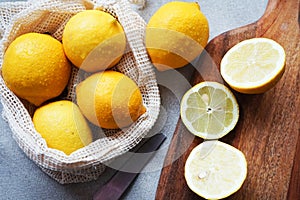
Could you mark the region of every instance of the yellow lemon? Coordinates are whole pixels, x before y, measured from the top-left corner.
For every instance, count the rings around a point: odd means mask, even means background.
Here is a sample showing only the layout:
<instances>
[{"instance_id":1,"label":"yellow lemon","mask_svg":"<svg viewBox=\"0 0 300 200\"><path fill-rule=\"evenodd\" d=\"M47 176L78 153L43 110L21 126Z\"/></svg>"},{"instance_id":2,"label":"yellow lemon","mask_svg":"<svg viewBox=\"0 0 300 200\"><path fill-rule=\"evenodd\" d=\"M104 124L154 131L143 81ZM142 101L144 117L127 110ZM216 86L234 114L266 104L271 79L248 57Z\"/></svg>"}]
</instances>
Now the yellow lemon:
<instances>
[{"instance_id":1,"label":"yellow lemon","mask_svg":"<svg viewBox=\"0 0 300 200\"><path fill-rule=\"evenodd\" d=\"M146 47L149 55L155 67L161 71L169 69L183 67L198 56L206 45L209 37L209 25L207 20L203 13L201 12L198 4L194 2L180 2L176 1L167 3L157 10L155 14L151 18L148 23L146 31Z\"/></svg>"},{"instance_id":2,"label":"yellow lemon","mask_svg":"<svg viewBox=\"0 0 300 200\"><path fill-rule=\"evenodd\" d=\"M97 10L86 10L74 15L67 23L64 29L62 41L65 52L67 56L74 65L88 72L93 72L107 69L118 63L124 52L126 45L126 38L122 27L115 17L105 12Z\"/></svg>"},{"instance_id":3,"label":"yellow lemon","mask_svg":"<svg viewBox=\"0 0 300 200\"><path fill-rule=\"evenodd\" d=\"M139 116L143 114L146 110L143 105L141 92L135 82L125 75L115 71L107 71L101 72L92 75L79 84L76 88L77 102L82 112L86 117L90 121L94 124L107 129L113 129L125 127L137 120Z\"/></svg>"},{"instance_id":4,"label":"yellow lemon","mask_svg":"<svg viewBox=\"0 0 300 200\"><path fill-rule=\"evenodd\" d=\"M181 118L183 122L190 132L199 137L206 139L216 139L220 138L224 136L232 130L235 126L238 120L239 116L239 107L235 97L229 89L222 84L215 82L208 82L202 82L194 86L186 92L181 101Z\"/></svg>"},{"instance_id":5,"label":"yellow lemon","mask_svg":"<svg viewBox=\"0 0 300 200\"><path fill-rule=\"evenodd\" d=\"M50 103L39 108L35 111L33 118L33 122L36 129L41 135L45 140L49 148L57 149L62 151L68 155L80 148L85 146L92 142L92 134L90 129L84 117L81 113L77 105L70 101L64 100L54 102Z\"/></svg>"},{"instance_id":6,"label":"yellow lemon","mask_svg":"<svg viewBox=\"0 0 300 200\"><path fill-rule=\"evenodd\" d=\"M2 68L2 75L7 87L19 97L27 100L37 106L50 99L59 96L66 86L70 77L71 67L64 53L63 48L61 43L49 35L36 33L27 33L16 38L9 46L5 53Z\"/></svg>"},{"instance_id":7,"label":"yellow lemon","mask_svg":"<svg viewBox=\"0 0 300 200\"><path fill-rule=\"evenodd\" d=\"M279 81L283 74L285 70L285 65L286 55L284 50L282 46L273 40L266 38L252 38L241 42L236 45L229 50L222 59L220 67L221 74L225 81L235 90L242 93L251 94L256 94L265 92L271 88Z\"/></svg>"},{"instance_id":8,"label":"yellow lemon","mask_svg":"<svg viewBox=\"0 0 300 200\"><path fill-rule=\"evenodd\" d=\"M243 153L239 150L234 147L222 142L215 140L210 141L205 141L199 145L194 148L188 157L185 166L185 171L184 175L187 183L190 189L197 194L202 197L206 199L221 199L229 196L239 190L246 178L247 174L247 162L245 157Z\"/></svg>"}]
</instances>

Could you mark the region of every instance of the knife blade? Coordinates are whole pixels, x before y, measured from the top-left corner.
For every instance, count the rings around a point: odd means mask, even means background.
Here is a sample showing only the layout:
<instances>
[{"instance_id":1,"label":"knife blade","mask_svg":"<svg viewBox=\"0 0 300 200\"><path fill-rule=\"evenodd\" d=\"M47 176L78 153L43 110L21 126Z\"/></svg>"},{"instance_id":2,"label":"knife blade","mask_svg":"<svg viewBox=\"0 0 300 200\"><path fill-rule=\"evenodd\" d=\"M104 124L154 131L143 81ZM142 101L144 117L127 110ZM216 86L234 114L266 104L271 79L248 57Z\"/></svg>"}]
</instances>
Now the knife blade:
<instances>
[{"instance_id":1,"label":"knife blade","mask_svg":"<svg viewBox=\"0 0 300 200\"><path fill-rule=\"evenodd\" d=\"M159 148L166 138L165 134L159 133L147 139L135 152L138 153L130 157L126 162L113 176L110 180L97 191L93 197L93 200L115 200L119 199L130 185L135 179L142 170L147 163L154 155L153 151L157 150ZM137 156L141 154L139 153L144 153L143 156ZM130 169L130 172L129 172L125 169Z\"/></svg>"}]
</instances>

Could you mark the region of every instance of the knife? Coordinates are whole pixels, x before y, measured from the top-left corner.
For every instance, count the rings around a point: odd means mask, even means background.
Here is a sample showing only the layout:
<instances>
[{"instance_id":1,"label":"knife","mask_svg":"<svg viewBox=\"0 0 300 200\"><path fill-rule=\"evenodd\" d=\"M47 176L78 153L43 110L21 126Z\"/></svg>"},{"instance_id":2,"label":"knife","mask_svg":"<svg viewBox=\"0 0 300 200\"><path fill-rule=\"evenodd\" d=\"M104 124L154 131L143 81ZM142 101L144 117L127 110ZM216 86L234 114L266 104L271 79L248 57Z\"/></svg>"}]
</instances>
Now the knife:
<instances>
[{"instance_id":1,"label":"knife","mask_svg":"<svg viewBox=\"0 0 300 200\"><path fill-rule=\"evenodd\" d=\"M118 200L123 194L130 185L135 179L142 170L149 160L154 156L153 152L159 148L166 138L165 134L160 133L146 139L141 146L137 148L136 153L144 153L143 156L132 155L121 168L121 169L116 172L110 180L97 191L93 197L93 200ZM126 169L131 169L132 172L127 172Z\"/></svg>"}]
</instances>

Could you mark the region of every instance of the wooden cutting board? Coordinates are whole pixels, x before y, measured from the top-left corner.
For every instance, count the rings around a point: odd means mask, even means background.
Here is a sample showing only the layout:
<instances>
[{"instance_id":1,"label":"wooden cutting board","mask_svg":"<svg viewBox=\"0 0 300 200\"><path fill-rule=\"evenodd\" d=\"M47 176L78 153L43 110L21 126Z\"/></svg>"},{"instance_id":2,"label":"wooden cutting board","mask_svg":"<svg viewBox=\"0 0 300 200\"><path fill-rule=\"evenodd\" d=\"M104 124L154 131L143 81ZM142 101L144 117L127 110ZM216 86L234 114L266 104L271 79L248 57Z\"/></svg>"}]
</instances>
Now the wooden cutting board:
<instances>
[{"instance_id":1,"label":"wooden cutting board","mask_svg":"<svg viewBox=\"0 0 300 200\"><path fill-rule=\"evenodd\" d=\"M242 40L255 37L266 37L275 40L284 47L287 57L285 73L277 85L266 93L257 95L246 95L235 92L240 108L240 119L235 129L221 140L241 150L245 154L248 164L248 172L247 177L241 189L227 199L255 200L260 199L264 200L268 199L277 200L288 199L295 200L300 199L300 117L300 90L299 86L300 76L299 0L270 0L264 14L257 22L222 34L210 41L206 48L208 54L203 54L191 80L191 84L194 85L204 80L223 82L219 74L218 69L221 59L228 49ZM156 194L156 200L178 200L202 199L188 188L184 178L184 168L185 162L191 150L203 141L198 138L192 138L180 119L178 123L165 160L167 166L163 168ZM183 155L173 162L178 156L184 150Z\"/></svg>"}]
</instances>

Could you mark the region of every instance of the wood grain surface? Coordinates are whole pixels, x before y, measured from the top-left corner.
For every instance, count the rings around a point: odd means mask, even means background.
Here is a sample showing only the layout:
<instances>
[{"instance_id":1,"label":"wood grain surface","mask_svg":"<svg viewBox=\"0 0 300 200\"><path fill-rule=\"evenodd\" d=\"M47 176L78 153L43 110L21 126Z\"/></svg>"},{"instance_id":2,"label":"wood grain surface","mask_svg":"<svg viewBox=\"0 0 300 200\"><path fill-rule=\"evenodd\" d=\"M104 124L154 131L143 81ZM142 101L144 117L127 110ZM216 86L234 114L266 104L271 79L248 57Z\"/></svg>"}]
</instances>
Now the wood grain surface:
<instances>
[{"instance_id":1,"label":"wood grain surface","mask_svg":"<svg viewBox=\"0 0 300 200\"><path fill-rule=\"evenodd\" d=\"M245 154L248 164L248 172L247 177L241 189L227 199L260 199L265 200L269 199L276 200L288 199L295 200L300 199L300 127L300 90L299 86L300 76L300 63L299 6L299 0L270 0L264 14L257 22L222 34L210 41L206 48L207 53L203 53L191 81L192 86L204 80L216 81L224 83L218 71L220 62L224 54L234 45L243 40L256 37L264 37L273 39L283 46L287 56L285 74L275 87L263 94L255 95L247 95L234 92L240 107L240 119L235 129L221 140L239 149ZM197 137L186 147L181 147L191 135L179 119L178 123L165 160L166 166L162 170L156 195L156 200L183 199L181 200L201 199L188 188L183 175L185 162L191 150L203 141ZM174 162L182 148L187 149L182 156Z\"/></svg>"}]
</instances>

